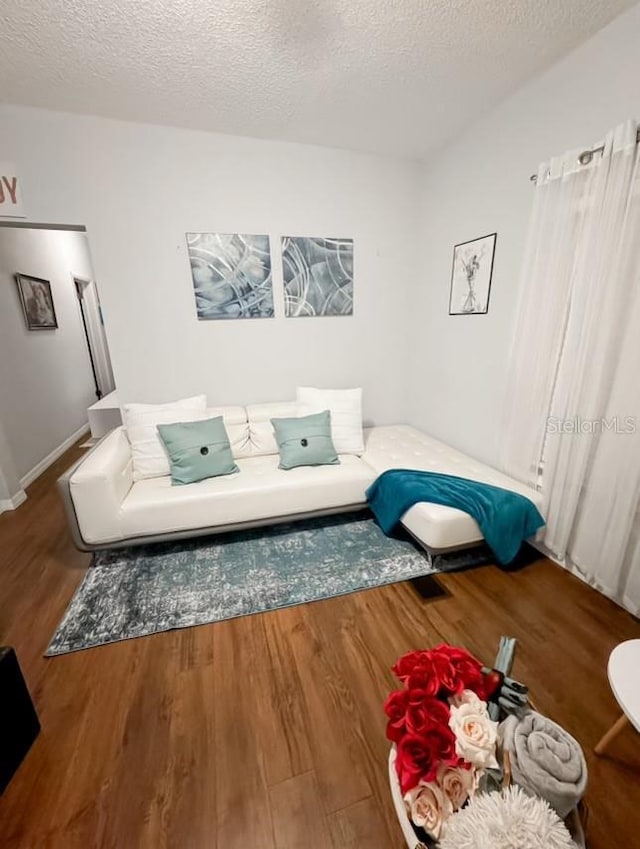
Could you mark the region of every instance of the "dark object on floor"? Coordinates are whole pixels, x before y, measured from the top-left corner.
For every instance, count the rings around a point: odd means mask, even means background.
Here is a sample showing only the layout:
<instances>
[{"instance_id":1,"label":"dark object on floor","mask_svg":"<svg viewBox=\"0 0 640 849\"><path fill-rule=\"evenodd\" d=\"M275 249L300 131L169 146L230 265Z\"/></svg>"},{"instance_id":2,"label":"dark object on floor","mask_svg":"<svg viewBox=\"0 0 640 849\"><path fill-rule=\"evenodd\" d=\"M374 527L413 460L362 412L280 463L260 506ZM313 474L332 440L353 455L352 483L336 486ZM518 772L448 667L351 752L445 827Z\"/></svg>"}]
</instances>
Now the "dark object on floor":
<instances>
[{"instance_id":1,"label":"dark object on floor","mask_svg":"<svg viewBox=\"0 0 640 849\"><path fill-rule=\"evenodd\" d=\"M502 570L510 572L517 571L534 563L545 559L544 555L530 544L525 542L512 562L506 565L499 566Z\"/></svg>"},{"instance_id":2,"label":"dark object on floor","mask_svg":"<svg viewBox=\"0 0 640 849\"><path fill-rule=\"evenodd\" d=\"M3 792L33 743L40 730L40 724L19 666L15 652L12 648L0 647L0 793Z\"/></svg>"},{"instance_id":3,"label":"dark object on floor","mask_svg":"<svg viewBox=\"0 0 640 849\"><path fill-rule=\"evenodd\" d=\"M425 575L411 579L410 583L422 598L427 601L435 601L450 596L450 592L445 587L440 584L436 578L431 575Z\"/></svg>"},{"instance_id":4,"label":"dark object on floor","mask_svg":"<svg viewBox=\"0 0 640 849\"><path fill-rule=\"evenodd\" d=\"M455 551L436 554L428 554L433 571L442 572L463 571L485 565L491 564L495 564L496 560L494 555L485 543L481 543L476 546L465 548Z\"/></svg>"}]
</instances>

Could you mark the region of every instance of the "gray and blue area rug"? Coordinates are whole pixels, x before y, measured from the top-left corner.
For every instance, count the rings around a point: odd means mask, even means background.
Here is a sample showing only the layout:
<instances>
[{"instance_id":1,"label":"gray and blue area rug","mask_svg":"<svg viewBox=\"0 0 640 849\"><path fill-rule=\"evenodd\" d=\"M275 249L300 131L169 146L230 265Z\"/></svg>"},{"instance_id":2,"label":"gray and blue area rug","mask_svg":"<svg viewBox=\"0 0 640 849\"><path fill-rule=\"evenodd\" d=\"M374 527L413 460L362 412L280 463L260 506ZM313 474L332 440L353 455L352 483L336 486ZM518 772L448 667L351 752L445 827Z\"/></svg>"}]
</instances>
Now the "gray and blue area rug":
<instances>
[{"instance_id":1,"label":"gray and blue area rug","mask_svg":"<svg viewBox=\"0 0 640 849\"><path fill-rule=\"evenodd\" d=\"M430 567L425 555L407 536L386 537L367 511L178 542L97 552L45 654L52 656L172 629L188 627L326 598L409 579L441 570Z\"/></svg>"}]
</instances>

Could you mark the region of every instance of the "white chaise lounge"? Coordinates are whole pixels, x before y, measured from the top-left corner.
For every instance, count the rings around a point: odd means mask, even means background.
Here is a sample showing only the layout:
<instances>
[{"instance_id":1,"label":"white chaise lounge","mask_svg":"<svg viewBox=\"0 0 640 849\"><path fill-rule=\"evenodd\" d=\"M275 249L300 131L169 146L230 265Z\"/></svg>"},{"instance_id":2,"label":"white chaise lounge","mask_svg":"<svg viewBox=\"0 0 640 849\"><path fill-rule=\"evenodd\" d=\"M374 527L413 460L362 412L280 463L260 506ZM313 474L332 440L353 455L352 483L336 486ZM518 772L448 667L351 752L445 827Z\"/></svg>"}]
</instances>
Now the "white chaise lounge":
<instances>
[{"instance_id":1,"label":"white chaise lounge","mask_svg":"<svg viewBox=\"0 0 640 849\"><path fill-rule=\"evenodd\" d=\"M381 472L391 468L411 468L457 475L507 488L525 495L541 507L540 494L407 425L376 427L365 430L365 452L362 456L342 455L340 465L295 468L287 471L278 468L279 456L270 418L295 415L295 404L280 403L210 409L211 416L223 416L240 473L184 486L172 486L169 476L133 482L131 450L124 427L116 428L59 480L75 544L84 551L196 536L360 509L366 505L365 490ZM409 509L402 518L403 525L431 555L479 544L483 538L476 521L458 509L422 502Z\"/></svg>"}]
</instances>

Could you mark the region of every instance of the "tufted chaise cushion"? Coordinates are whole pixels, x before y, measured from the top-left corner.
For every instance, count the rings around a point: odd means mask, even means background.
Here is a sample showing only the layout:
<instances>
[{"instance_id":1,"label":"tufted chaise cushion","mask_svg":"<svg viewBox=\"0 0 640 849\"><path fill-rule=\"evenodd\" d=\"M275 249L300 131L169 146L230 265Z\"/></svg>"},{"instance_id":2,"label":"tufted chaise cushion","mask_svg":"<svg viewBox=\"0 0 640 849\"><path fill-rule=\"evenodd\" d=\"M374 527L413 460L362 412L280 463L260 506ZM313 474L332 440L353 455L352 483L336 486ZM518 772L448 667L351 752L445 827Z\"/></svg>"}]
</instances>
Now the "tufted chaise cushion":
<instances>
[{"instance_id":1,"label":"tufted chaise cushion","mask_svg":"<svg viewBox=\"0 0 640 849\"><path fill-rule=\"evenodd\" d=\"M405 425L380 426L365 432L365 453L362 458L379 474L389 469L402 468L430 471L467 478L518 492L530 499L540 508L542 504L541 495L515 480L410 426ZM458 509L430 503L422 502L407 510L402 519L402 524L425 545L434 549L456 548L482 541L483 536L475 520L468 514Z\"/></svg>"}]
</instances>

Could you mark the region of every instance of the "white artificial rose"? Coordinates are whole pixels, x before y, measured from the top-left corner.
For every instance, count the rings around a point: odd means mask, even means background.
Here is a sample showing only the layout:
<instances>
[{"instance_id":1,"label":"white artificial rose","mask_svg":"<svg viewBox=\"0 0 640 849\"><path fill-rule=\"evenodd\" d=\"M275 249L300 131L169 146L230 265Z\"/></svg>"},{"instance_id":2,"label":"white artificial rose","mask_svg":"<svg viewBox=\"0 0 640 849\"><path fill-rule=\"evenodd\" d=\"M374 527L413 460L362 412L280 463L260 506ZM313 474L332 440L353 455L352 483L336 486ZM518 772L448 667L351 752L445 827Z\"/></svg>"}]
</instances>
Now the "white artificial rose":
<instances>
[{"instance_id":1,"label":"white artificial rose","mask_svg":"<svg viewBox=\"0 0 640 849\"><path fill-rule=\"evenodd\" d=\"M420 782L418 786L409 791L404 798L412 822L423 829L436 840L439 839L444 821L453 813L453 807L450 800L441 788L435 783Z\"/></svg>"},{"instance_id":2,"label":"white artificial rose","mask_svg":"<svg viewBox=\"0 0 640 849\"><path fill-rule=\"evenodd\" d=\"M480 699L471 691L465 690L451 707L450 712L449 725L456 738L456 754L474 766L485 769L499 767L495 756L497 739L497 731L498 723L491 720L488 714L486 703Z\"/></svg>"},{"instance_id":3,"label":"white artificial rose","mask_svg":"<svg viewBox=\"0 0 640 849\"><path fill-rule=\"evenodd\" d=\"M476 775L476 770L473 768L469 769L442 764L438 770L437 779L437 783L451 803L454 811L459 810L464 805L468 798L474 794L477 786Z\"/></svg>"},{"instance_id":4,"label":"white artificial rose","mask_svg":"<svg viewBox=\"0 0 640 849\"><path fill-rule=\"evenodd\" d=\"M473 705L479 711L486 710L486 702L480 699L474 691L466 689L461 692L460 694L452 696L449 701L451 705L458 707L463 704Z\"/></svg>"}]
</instances>

